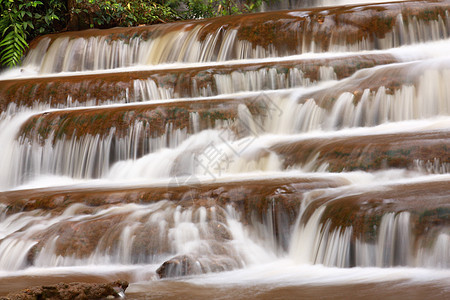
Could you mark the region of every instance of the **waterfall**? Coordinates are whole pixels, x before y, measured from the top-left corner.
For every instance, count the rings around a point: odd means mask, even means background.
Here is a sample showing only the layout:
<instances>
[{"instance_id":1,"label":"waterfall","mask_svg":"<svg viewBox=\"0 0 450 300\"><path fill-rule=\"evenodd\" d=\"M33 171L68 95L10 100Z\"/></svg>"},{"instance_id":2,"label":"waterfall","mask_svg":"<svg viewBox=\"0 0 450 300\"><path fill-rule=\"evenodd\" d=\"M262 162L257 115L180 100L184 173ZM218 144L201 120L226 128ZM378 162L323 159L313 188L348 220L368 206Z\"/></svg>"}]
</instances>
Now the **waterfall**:
<instances>
[{"instance_id":1,"label":"waterfall","mask_svg":"<svg viewBox=\"0 0 450 300\"><path fill-rule=\"evenodd\" d=\"M99 32L98 36L70 37L56 35L50 38L42 38L36 47L32 49L24 62L24 67L36 70L41 73L68 72L121 68L136 65L154 65L168 63L185 63L251 59L284 56L308 52L343 51L359 51L377 48L386 49L403 45L440 39L448 37L448 15L438 10L442 7L436 5L434 19L422 20L413 15L402 16L403 7L401 4L390 4L393 16L377 15L376 5L367 7L368 10L373 9L374 18L379 18L380 22L387 22L385 32L374 32L375 38L369 36L365 32L360 38L355 34L359 29L355 28L347 32L336 31L331 33L330 38L321 40L314 37L323 34L334 21L326 22L328 14L333 14L327 10L280 12L276 13L281 16L273 20L279 27L267 28L257 23L259 17L264 20L266 12L245 22L246 17L236 18L225 27L213 18L190 23L165 24L141 29L132 36L127 35L128 29L117 30L109 37ZM249 33L251 26L261 26L274 40L271 45ZM325 20L312 24L310 20L316 18L315 13L322 14ZM346 13L356 15L361 13L350 8ZM289 34L284 33L282 28L289 28ZM442 4L444 10L447 8Z\"/></svg>"},{"instance_id":2,"label":"waterfall","mask_svg":"<svg viewBox=\"0 0 450 300\"><path fill-rule=\"evenodd\" d=\"M450 156L450 74L448 1L337 1L289 1L290 10L240 15L145 26L48 35L35 40L20 67L0 73L0 279L26 289L28 284L83 277L98 281L121 278L129 280L137 299L152 289L168 297L181 290L192 299L194 290L210 295L218 288L230 293L225 298L240 298L305 295L309 292L319 299L333 289L338 298L349 291L397 289L445 294L450 278L449 184ZM7 292L7 284L0 288L0 296ZM288 9L286 0L276 8Z\"/></svg>"},{"instance_id":3,"label":"waterfall","mask_svg":"<svg viewBox=\"0 0 450 300\"><path fill-rule=\"evenodd\" d=\"M440 260L445 252L444 248L446 244L446 234L442 233L436 238L430 247L415 249L413 245L414 238L411 232L410 212L388 213L382 216L380 224L374 225L375 240L370 242L364 241L364 237L353 237L352 226L344 228L339 227L331 229L332 220L323 221L323 215L326 207L321 205L310 217L306 222L299 219L297 227L294 231L290 250L290 254L296 262L306 264L322 264L326 266L341 267L349 267L353 266L364 267L382 267L403 266L432 267L437 268L446 267L441 263L448 263L447 259ZM423 253L429 253L428 260L424 261Z\"/></svg>"}]
</instances>

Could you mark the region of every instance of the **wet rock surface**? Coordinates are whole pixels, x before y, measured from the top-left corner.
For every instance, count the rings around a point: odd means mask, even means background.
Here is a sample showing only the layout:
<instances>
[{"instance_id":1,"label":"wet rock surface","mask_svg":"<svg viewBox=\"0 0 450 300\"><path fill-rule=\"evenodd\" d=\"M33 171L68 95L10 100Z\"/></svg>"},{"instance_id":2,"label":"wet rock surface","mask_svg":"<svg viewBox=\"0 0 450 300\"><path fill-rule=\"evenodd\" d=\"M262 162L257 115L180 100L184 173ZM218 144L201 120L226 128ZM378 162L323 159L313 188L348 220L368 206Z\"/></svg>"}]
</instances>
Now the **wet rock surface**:
<instances>
[{"instance_id":1,"label":"wet rock surface","mask_svg":"<svg viewBox=\"0 0 450 300\"><path fill-rule=\"evenodd\" d=\"M397 62L393 56L386 54L378 55L355 55L345 56L335 59L308 59L258 63L214 66L146 71L137 71L124 73L66 76L0 81L0 110L5 110L8 104L14 103L20 106L32 106L38 103L51 105L52 107L78 105L93 103L99 105L113 101L118 102L123 98L127 102L135 102L161 99L168 96L157 93L146 95L145 84L153 81L156 87L164 89L171 98L177 98L207 96L214 96L223 91L218 81L220 76L226 76L231 80L240 76L248 76L247 83L249 90L265 90L287 88L305 85L310 85L320 80L320 68L331 68L339 79L346 78L360 69ZM274 76L274 72L279 82L282 77L282 82L270 83L263 79L269 76ZM261 80L255 84L250 77L258 72ZM290 78L292 72L299 72L297 81ZM229 87L233 91L246 90L243 84L241 89L234 87ZM141 89L135 88L135 84L140 82L144 84Z\"/></svg>"},{"instance_id":2,"label":"wet rock surface","mask_svg":"<svg viewBox=\"0 0 450 300\"><path fill-rule=\"evenodd\" d=\"M199 206L206 207L217 204L223 205L231 204L240 206L250 216L254 208L260 210L269 206L266 202L272 203L270 199L278 196L281 202L291 203L295 208L301 200L299 196L302 192L320 188L335 187L348 184L347 180L338 177L320 178L301 178L283 178L244 180L233 182L226 182L189 184L189 180L185 184L156 187L104 188L100 187L93 189L68 190L55 188L0 192L0 202L8 206L7 213L11 214L23 211L31 211L40 209L50 211L55 214L59 214L71 205L79 203L87 207L80 207L80 212L93 213L92 209L96 207L130 203L135 203L139 204L152 203L162 200L169 200L184 207Z\"/></svg>"},{"instance_id":3,"label":"wet rock surface","mask_svg":"<svg viewBox=\"0 0 450 300\"><path fill-rule=\"evenodd\" d=\"M171 34L176 31L183 32L195 26L198 31L197 36L200 41L205 41L213 34L217 35L219 45L225 41L232 31L236 30L236 38L252 44L250 48L271 52L273 56L281 56L292 55L307 52L321 52L346 49L384 49L405 44L433 39L431 34L420 37L410 34L406 27L406 35L399 41L395 39L394 30L401 30L404 25L414 27L419 22L438 28L444 36L446 32L444 20L447 20L446 11L449 7L447 2L412 1L402 2L383 4L355 5L287 11L231 16L226 17L129 28L116 28L104 31L96 30L89 30L64 34L68 39L97 36L107 38L110 42L121 40L128 43L137 36L144 40ZM209 60L232 59L242 58L239 49L239 44L229 48L225 57L220 57L221 47L216 47L210 55ZM162 55L163 60L151 61L157 63L171 62L185 59L183 55L170 56ZM51 39L50 44L62 35L54 34L40 39ZM82 67L79 63L70 67L71 71L78 70ZM250 58L258 58L258 51L250 52ZM51 71L57 72L62 71L57 68ZM438 24L430 25L431 21Z\"/></svg>"},{"instance_id":4,"label":"wet rock surface","mask_svg":"<svg viewBox=\"0 0 450 300\"><path fill-rule=\"evenodd\" d=\"M433 164L436 160L436 172L440 172L439 165L444 166L450 163L450 151L448 147L450 140L450 131L436 130L438 131L430 131L409 133L383 134L367 136L337 137L308 139L272 146L274 151L283 157L285 168L296 165L305 165L309 163L313 164L312 169L317 169L325 165L330 172L336 172L360 170L376 170L394 168L416 169L419 161Z\"/></svg>"},{"instance_id":5,"label":"wet rock surface","mask_svg":"<svg viewBox=\"0 0 450 300\"><path fill-rule=\"evenodd\" d=\"M156 271L157 275L162 279L167 278L179 277L203 274L207 273L228 271L237 268L242 267L238 262L229 256L219 256L204 258L186 255L179 255L181 256L176 256L164 262Z\"/></svg>"},{"instance_id":6,"label":"wet rock surface","mask_svg":"<svg viewBox=\"0 0 450 300\"><path fill-rule=\"evenodd\" d=\"M410 215L411 230L414 235L416 244L432 229L448 228L450 224L450 196L445 188L449 183L445 180L438 180L423 183L390 185L386 184L383 188L367 187L367 189L355 189L346 195L342 195L342 191L318 194L315 201L306 209L304 221L306 222L315 210L325 204L326 208L320 222L325 223L328 219L331 223L331 229L353 226L353 237L372 242L378 237L381 220L383 216L390 213L397 214L407 211Z\"/></svg>"},{"instance_id":7,"label":"wet rock surface","mask_svg":"<svg viewBox=\"0 0 450 300\"><path fill-rule=\"evenodd\" d=\"M159 103L121 107L113 107L54 112L33 116L23 125L21 134L25 139L32 140L36 138L42 141L51 135L56 139L69 139L74 136L79 137L87 135L104 137L112 133L116 136L123 137L132 129L133 124L142 123L142 127L152 129L152 134L146 138L157 137L165 133L169 124L173 130L182 129L192 132L191 113L197 112L200 120L199 129L206 129L214 127L216 121L234 119L237 112L238 100L221 99L209 102L201 101L191 101L173 104L169 103Z\"/></svg>"},{"instance_id":8,"label":"wet rock surface","mask_svg":"<svg viewBox=\"0 0 450 300\"><path fill-rule=\"evenodd\" d=\"M183 276L194 275L203 273L202 268L199 262L193 258L184 254L183 256L175 257L169 260L164 262L156 271L156 272L160 278L176 277Z\"/></svg>"},{"instance_id":9,"label":"wet rock surface","mask_svg":"<svg viewBox=\"0 0 450 300\"><path fill-rule=\"evenodd\" d=\"M62 220L33 235L33 240L37 242L28 253L27 264L32 265L44 259L40 254L50 251L57 256L80 259L87 259L96 253L104 253L118 259L126 259L113 249L121 249L122 232L127 228L134 228L129 238L133 237L128 260L134 263L145 263L157 261L175 251L169 238L170 232L179 221L174 217L174 212L192 212L191 222L200 228L201 238L208 244L207 253L200 252L197 259L202 267L197 272L215 272L241 266L240 258L231 251L232 236L226 220L228 206L239 212L238 220L246 226L255 226L263 231L255 231L255 235L264 235L264 226L270 226L274 238L281 248L287 249L290 240L291 226L295 223L304 193L312 189L334 187L348 184L344 179L302 178L278 178L269 180L259 180L175 186L171 187L135 188L114 190L106 189L72 191L64 196L57 191L34 190L2 193L1 201L8 205L7 214L19 211L45 216L40 210L47 211L56 217L61 214L79 216ZM161 203L160 212L152 215L151 211L139 218L132 217L133 208L122 210L118 208L116 213L103 215L102 211L134 203L140 205ZM190 273L191 260L186 260L186 272ZM199 218L203 213L205 219Z\"/></svg>"},{"instance_id":10,"label":"wet rock surface","mask_svg":"<svg viewBox=\"0 0 450 300\"><path fill-rule=\"evenodd\" d=\"M420 79L428 72L433 69L439 72L446 69L446 65L428 64L422 64L419 62L410 62L392 65L387 65L368 72L362 71L354 74L343 80L331 88L325 88L313 93L306 93L299 98L300 103L304 102L309 99L313 99L320 106L324 108L330 109L337 99L344 93L351 93L353 96L353 101L355 105L361 100L365 91L369 91L374 94L380 91L388 95L393 95L400 92L402 88L409 86L414 86L416 91L420 89ZM434 100L432 99L425 99L428 101Z\"/></svg>"},{"instance_id":11,"label":"wet rock surface","mask_svg":"<svg viewBox=\"0 0 450 300\"><path fill-rule=\"evenodd\" d=\"M0 282L0 295L32 285L43 285L9 297L60 299L91 299L119 297L128 284L119 281L108 285L56 283L79 281L70 276L77 272L94 273L97 283L120 278L148 286L170 283L169 290L189 283L183 280L153 280L227 271L250 266L249 272L264 271L254 277L272 295L283 289L279 284L305 285L304 279L310 276L311 284L344 285L349 288L375 280L377 287L382 274L398 274L413 285L418 277L409 268L421 268L424 274L440 273L439 278L447 277L450 221L449 175L450 167L448 117L450 106L448 88L449 65L436 43L403 49L399 46L449 38L449 1L410 1L398 3L318 8L191 21L147 27L92 30L47 36L35 41L22 69L0 82L0 130L2 175L0 198L0 271L6 274ZM229 145L257 135L256 139L224 173L224 179L204 179L192 161L207 142ZM287 115L271 119L264 104L254 100L256 94L267 95L284 109ZM277 271L278 259L292 261L299 272L293 277L291 267ZM343 269L356 266L381 268L366 278L359 270ZM245 273L237 288L256 289ZM150 83L156 92L138 92L136 86ZM418 126L407 132L401 128L407 119ZM224 129L231 135L219 141L216 133ZM362 51L388 49L380 55ZM308 53L304 59L282 57ZM193 175L194 180L186 180L176 175ZM245 86L248 74L254 86ZM416 51L417 58L411 58L408 51ZM29 115L20 112L34 106ZM405 266L400 270L386 270L395 266ZM242 115L248 124L237 123ZM168 101L129 103L164 99ZM303 277L305 268L313 275ZM254 74L265 76L261 82Z\"/></svg>"}]
</instances>

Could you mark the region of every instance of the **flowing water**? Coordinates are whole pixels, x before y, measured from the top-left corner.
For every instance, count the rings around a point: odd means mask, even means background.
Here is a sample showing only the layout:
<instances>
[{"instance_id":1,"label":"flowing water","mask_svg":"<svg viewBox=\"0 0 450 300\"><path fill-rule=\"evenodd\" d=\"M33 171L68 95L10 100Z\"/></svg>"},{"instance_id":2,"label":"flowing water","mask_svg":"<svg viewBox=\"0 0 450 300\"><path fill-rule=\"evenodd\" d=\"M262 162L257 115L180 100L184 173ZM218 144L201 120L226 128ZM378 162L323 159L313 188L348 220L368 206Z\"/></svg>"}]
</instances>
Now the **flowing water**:
<instances>
[{"instance_id":1,"label":"flowing water","mask_svg":"<svg viewBox=\"0 0 450 300\"><path fill-rule=\"evenodd\" d=\"M309 298L387 298L443 299L450 294L450 86L450 22L448 1L410 1L372 4L361 1L338 2L347 6L330 7L330 1L308 1L308 8L132 28L120 28L48 35L35 41L20 67L0 73L0 295L34 285L77 281L100 282L124 279L131 283L126 296L131 299L176 298L264 299ZM295 3L282 4L293 9Z\"/></svg>"}]
</instances>

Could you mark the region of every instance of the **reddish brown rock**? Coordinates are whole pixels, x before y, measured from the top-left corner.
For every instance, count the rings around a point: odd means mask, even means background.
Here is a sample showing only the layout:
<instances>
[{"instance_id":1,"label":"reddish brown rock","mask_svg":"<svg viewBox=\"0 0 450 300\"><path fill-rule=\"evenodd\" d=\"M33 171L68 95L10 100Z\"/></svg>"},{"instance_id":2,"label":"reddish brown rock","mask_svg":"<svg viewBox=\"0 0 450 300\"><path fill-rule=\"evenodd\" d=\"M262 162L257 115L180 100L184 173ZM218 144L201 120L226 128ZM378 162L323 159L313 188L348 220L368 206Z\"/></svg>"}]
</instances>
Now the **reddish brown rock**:
<instances>
[{"instance_id":1,"label":"reddish brown rock","mask_svg":"<svg viewBox=\"0 0 450 300\"><path fill-rule=\"evenodd\" d=\"M38 242L28 255L28 264L32 265L44 246L54 245L54 255L60 255L64 257L87 258L96 251L110 255L115 255L114 249L118 248L121 233L126 226L139 226L134 230L136 234L130 249L130 259L134 262L145 262L169 254L172 250L167 237L167 229L173 227L174 210L178 205L182 211L193 208L194 213L201 208L206 212L207 231L204 239L208 240L214 255L224 256L224 249L221 244L230 240L231 236L227 224L225 206L230 205L240 212L239 221L246 225L268 224L272 228L274 237L281 247L286 248L290 237L290 227L295 222L304 193L312 189L339 186L348 183L341 179L276 178L267 180L250 180L237 182L213 183L198 185L165 187L116 189L100 188L93 190L34 190L7 192L1 193L1 202L9 206L7 214L22 211L47 211L56 216L61 213L71 204L80 203L85 205L77 208L76 215L86 215L82 219L61 221L34 235L32 239ZM126 211L109 215L95 215L100 211L109 207L129 203L155 203L162 200L169 200L164 207L170 213L163 218L167 224L162 230L157 223L148 222L148 214L142 219L129 218L131 213ZM229 264L218 259L216 263L207 265L216 270L212 266ZM64 193L63 201L59 200Z\"/></svg>"},{"instance_id":2,"label":"reddish brown rock","mask_svg":"<svg viewBox=\"0 0 450 300\"><path fill-rule=\"evenodd\" d=\"M156 271L156 272L160 278L177 277L181 276L194 275L203 273L200 265L196 260L188 256L184 255L183 256L175 257L169 260L164 262Z\"/></svg>"},{"instance_id":3,"label":"reddish brown rock","mask_svg":"<svg viewBox=\"0 0 450 300\"><path fill-rule=\"evenodd\" d=\"M39 209L58 214L71 205L77 203L87 205L79 213L93 213L94 207L107 207L114 205L128 203L152 203L162 200L169 200L184 207L199 206L206 207L217 204L224 205L228 204L239 205L248 215L255 209L266 208L272 206L259 200L267 198L267 202L271 203L273 197L281 202L291 202L295 206L299 205L299 194L308 190L346 185L349 182L341 178L303 178L287 177L283 178L244 180L233 182L217 182L155 187L134 187L124 188L110 187L90 189L71 189L73 190L55 188L49 189L36 189L2 192L0 194L0 202L8 206L7 214L16 213L20 211L30 211Z\"/></svg>"},{"instance_id":4,"label":"reddish brown rock","mask_svg":"<svg viewBox=\"0 0 450 300\"><path fill-rule=\"evenodd\" d=\"M375 242L382 217L388 213L398 214L402 212L409 212L411 228L414 239L413 243L417 245L423 238L435 237L431 231L437 232L441 229L450 227L450 196L447 191L448 181L440 180L414 183L394 184L387 184L379 187L355 188L344 191L337 191L330 193L317 194L315 201L307 208L303 219L305 223L316 209L325 204L326 207L321 219L321 224L329 220L331 224L330 230L352 226L353 230L353 240L357 238L367 242Z\"/></svg>"},{"instance_id":5,"label":"reddish brown rock","mask_svg":"<svg viewBox=\"0 0 450 300\"><path fill-rule=\"evenodd\" d=\"M107 247L116 248L119 241L121 230L128 224L123 221L124 215L115 215L111 216L87 219L80 221L65 221L59 222L47 229L46 231L36 235L35 237L39 242L32 251L39 253L43 246L47 245L56 237L54 253L64 257L75 257L81 259L86 258L93 254L99 246L100 242ZM101 240L105 237L109 238L106 240Z\"/></svg>"},{"instance_id":6,"label":"reddish brown rock","mask_svg":"<svg viewBox=\"0 0 450 300\"><path fill-rule=\"evenodd\" d=\"M126 41L136 36L140 36L144 39L151 37L157 37L175 31L182 32L200 26L199 36L202 41L210 34L219 32L218 43L220 44L225 37L227 31L237 29L237 39L252 42L253 49L257 46L267 49L273 46L279 56L298 54L304 51L310 51L314 42L315 51L328 51L330 45L339 44L353 45L357 43L368 42L370 50L383 47L382 40L396 28L397 17L400 13L406 21L414 18L425 23L432 21L446 20L446 12L450 6L447 2L427 1L409 1L394 3L355 5L321 8L312 8L303 10L281 11L242 15L228 16L217 18L178 22L130 28L116 28L105 30L87 30L79 32L64 33L64 36L73 38L97 36L106 36L110 40L122 39ZM238 58L239 53L236 48L226 59L233 59ZM63 34L54 34L49 37L54 40ZM32 46L36 45L38 41L35 41ZM402 42L408 43L408 40Z\"/></svg>"},{"instance_id":7,"label":"reddish brown rock","mask_svg":"<svg viewBox=\"0 0 450 300\"><path fill-rule=\"evenodd\" d=\"M3 297L0 299L9 300L32 300L37 299L60 300L66 299L67 300L77 299L81 300L83 299L87 300L96 299L106 299L107 297L118 298L124 298L124 292L128 286L128 282L119 280L114 282L106 284L90 283L61 283L52 285L29 288L21 291L8 294L7 297Z\"/></svg>"},{"instance_id":8,"label":"reddish brown rock","mask_svg":"<svg viewBox=\"0 0 450 300\"><path fill-rule=\"evenodd\" d=\"M36 78L28 79L19 79L0 81L0 110L5 110L9 103L15 103L19 106L32 106L37 103L60 107L68 104L68 97L72 98L70 102L82 104L91 101L100 104L107 101L124 102L130 102L155 99L143 99L140 94L136 94L133 84L134 80L153 80L157 86L166 89L173 89L173 98L205 96L211 96L219 94L214 78L215 75L229 75L234 72L267 71L274 68L281 75L286 76L288 82L290 70L297 69L303 73L303 77L313 82L319 80L319 70L321 66L332 67L335 71L337 78L341 79L349 76L359 69L368 68L378 65L396 62L395 58L389 55L355 55L328 59L310 59L286 61L204 67L159 70L126 72L77 76ZM206 95L199 94L201 89L209 90ZM273 88L268 86L262 86L262 90ZM294 86L291 84L284 87Z\"/></svg>"},{"instance_id":9,"label":"reddish brown rock","mask_svg":"<svg viewBox=\"0 0 450 300\"><path fill-rule=\"evenodd\" d=\"M231 259L227 259L213 258L210 257L206 260L196 259L195 257L187 255L179 255L181 256L176 256L164 262L156 271L156 272L161 279L175 277L180 277L185 276L196 275L213 272L221 272L231 270L236 267L235 263Z\"/></svg>"},{"instance_id":10,"label":"reddish brown rock","mask_svg":"<svg viewBox=\"0 0 450 300\"><path fill-rule=\"evenodd\" d=\"M387 94L393 94L404 86L414 86L418 88L420 77L424 75L425 67L429 68L433 66L416 63L412 63L404 65L385 66L376 70L365 71L355 74L346 80L342 81L330 88L323 89L316 92L303 95L298 99L300 103L312 98L320 106L329 110L335 104L340 95L346 92L353 94L353 101L355 105L360 101L365 89L376 93L382 86ZM434 68L438 70L439 66ZM422 72L417 71L422 69Z\"/></svg>"},{"instance_id":11,"label":"reddish brown rock","mask_svg":"<svg viewBox=\"0 0 450 300\"><path fill-rule=\"evenodd\" d=\"M193 131L190 113L199 113L199 129L213 128L216 122L224 120L232 120L236 118L238 105L242 103L242 99L217 99L205 101L195 99L191 101L172 103L154 103L142 105L134 105L115 107L69 110L71 111L57 111L39 114L32 117L22 125L21 135L30 140L36 139L43 142L53 132L55 139L70 139L74 136L78 137L87 135L104 137L113 131L117 137L125 136L135 123L142 122L143 127L151 128L151 137L158 137L166 132L166 128L170 124L172 129L186 129L189 134ZM259 109L257 98L246 99L251 103L250 108L256 115ZM148 131L143 130L143 134L147 135Z\"/></svg>"},{"instance_id":12,"label":"reddish brown rock","mask_svg":"<svg viewBox=\"0 0 450 300\"><path fill-rule=\"evenodd\" d=\"M361 170L376 170L390 168L399 168L412 169L417 168L417 161L434 163L437 159L440 165L450 164L450 150L448 146L450 142L450 131L444 130L403 133L329 138L319 138L300 140L296 142L290 142L273 146L272 149L284 159L284 167L288 168L297 165L303 165L313 161L315 169L327 163L328 171L335 172Z\"/></svg>"}]
</instances>

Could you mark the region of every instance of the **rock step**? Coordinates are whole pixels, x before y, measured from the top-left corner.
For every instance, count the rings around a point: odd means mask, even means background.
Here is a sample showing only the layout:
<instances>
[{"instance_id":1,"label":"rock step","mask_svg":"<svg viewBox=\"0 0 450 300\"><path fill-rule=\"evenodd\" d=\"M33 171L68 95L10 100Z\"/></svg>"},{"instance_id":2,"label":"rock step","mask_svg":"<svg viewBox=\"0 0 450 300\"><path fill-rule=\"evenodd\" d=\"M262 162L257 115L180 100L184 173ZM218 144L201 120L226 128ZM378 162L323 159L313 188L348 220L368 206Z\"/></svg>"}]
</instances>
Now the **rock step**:
<instances>
[{"instance_id":1,"label":"rock step","mask_svg":"<svg viewBox=\"0 0 450 300\"><path fill-rule=\"evenodd\" d=\"M449 176L437 176L434 180L430 178L426 180L410 183L387 184L383 186L356 187L337 189L329 193L318 193L314 200L306 210L304 222L308 220L310 215L321 205L325 204L326 208L321 218L322 223L331 219L332 228L353 226L353 232L356 237L366 235L365 239L373 241L376 234L375 229L379 227L382 216L388 213L410 212L412 229L418 237L425 235L428 230L432 231L442 228L450 228L450 198L446 187L449 183Z\"/></svg>"},{"instance_id":2,"label":"rock step","mask_svg":"<svg viewBox=\"0 0 450 300\"><path fill-rule=\"evenodd\" d=\"M333 126L372 126L388 121L397 121L430 117L438 115L447 115L450 111L450 92L439 87L450 79L450 65L447 58L440 58L435 60L426 60L419 62L411 62L396 64L391 64L360 71L330 87L303 94L298 97L298 102L303 103L311 101L319 107L333 112L334 120Z\"/></svg>"},{"instance_id":3,"label":"rock step","mask_svg":"<svg viewBox=\"0 0 450 300\"><path fill-rule=\"evenodd\" d=\"M331 247L332 236L336 235L346 241L347 256L345 266L364 266L375 265L380 267L397 266L422 266L447 269L450 265L450 260L446 252L449 246L450 212L450 197L447 190L450 178L447 176L415 182L380 185L371 185L360 187L342 188L340 192L336 190L329 193L316 193L314 200L306 209L302 219L303 224L312 220L320 206L323 210L320 218L322 243ZM315 263L330 263L327 258L319 256Z\"/></svg>"},{"instance_id":4,"label":"rock step","mask_svg":"<svg viewBox=\"0 0 450 300\"><path fill-rule=\"evenodd\" d=\"M37 139L42 142L52 134L54 139L69 139L86 135L106 137L114 127L114 136L125 137L138 122L145 128L151 128L151 137L158 137L165 133L170 125L172 130L183 129L190 133L212 128L218 125L230 125L237 119L239 104L246 104L253 118L264 124L267 118L269 108L275 108L283 115L282 120L292 120L285 126L289 132L300 132L315 129L338 129L347 127L372 126L391 121L400 121L433 117L450 113L450 90L437 88L448 81L450 74L444 64L416 63L408 63L363 70L331 87L302 95L289 103L290 91L252 93L239 95L205 98L191 98L184 100L154 102L83 109L70 109L46 112L32 116L23 126L20 135L30 140Z\"/></svg>"},{"instance_id":5,"label":"rock step","mask_svg":"<svg viewBox=\"0 0 450 300\"><path fill-rule=\"evenodd\" d=\"M63 139L69 140L73 138L87 135L104 137L110 134L112 129L115 136L122 137L126 136L135 124L141 123L143 128L148 128L142 133L151 138L165 134L169 125L171 130L185 130L191 134L198 130L210 129L222 125L222 123L236 118L239 104L249 103L255 113L258 109L259 95L246 98L194 99L185 101L165 102L158 102L142 104L87 108L50 111L34 115L23 124L19 136L26 139L44 141L51 136L54 140Z\"/></svg>"},{"instance_id":6,"label":"rock step","mask_svg":"<svg viewBox=\"0 0 450 300\"><path fill-rule=\"evenodd\" d=\"M229 270L242 267L246 260L235 246L233 238L236 228L230 226L230 220L235 220L244 226L255 241L273 241L274 251L287 251L290 247L300 209L304 204L300 225L308 223L314 214L324 208L316 227L325 237L335 231L340 233L351 227L351 237L345 245L352 251L349 255L350 263L342 266L360 265L355 260L365 254L355 250L356 245L382 244L385 234L397 234L395 225L383 228L386 219L395 222L400 218L404 219L409 241L406 246L413 255L433 248L436 242L449 228L450 204L447 193L448 176L441 176L419 180L413 183L389 183L373 186L369 185L351 184L343 176L280 178L199 184L190 182L170 187L110 188L32 190L3 192L0 196L3 213L14 223L16 218L27 220L19 228L29 228L32 234L27 230L17 230L10 233L8 239L2 242L27 252L24 263L30 265L52 264L57 256L60 265L72 265L77 261L101 261L107 257L109 261L125 264L163 263L158 272L161 277L169 277ZM190 232L194 227L199 236L193 240L189 251L185 249L177 234ZM424 265L413 263L407 259L407 265ZM394 260L389 266L397 265L395 255Z\"/></svg>"},{"instance_id":7,"label":"rock step","mask_svg":"<svg viewBox=\"0 0 450 300\"><path fill-rule=\"evenodd\" d=\"M181 246L173 233L187 228L182 227L185 221L198 229L199 237L208 247L195 250L191 254L203 260L206 270L212 271L212 265L217 264L214 270L236 268L242 265L242 257L233 250L229 219L235 219L247 226L269 223L278 246L286 249L289 241L290 227L297 217L303 193L313 189L335 187L349 182L339 177L322 178L282 178L203 183L187 182L179 186L173 181L170 186L130 188L98 188L82 190L72 190L66 187L59 190L30 190L3 192L0 196L3 212L14 220L17 213L28 216L26 224L20 225L31 229L38 223L43 225L30 236L23 232L11 232L11 239L5 242L23 241L31 246L16 251L28 251L24 264L54 264L52 257L62 256L60 260L66 259L69 265L74 263L73 259L94 259L101 262L106 254L119 263L158 263L169 255L175 255ZM118 244L125 239L129 249L124 253L119 253L121 248ZM255 235L264 235L264 231L256 231ZM125 236L121 236L126 230L132 230ZM236 217L230 210L237 212Z\"/></svg>"},{"instance_id":8,"label":"rock step","mask_svg":"<svg viewBox=\"0 0 450 300\"><path fill-rule=\"evenodd\" d=\"M431 1L410 1L406 2L345 6L251 14L131 28L100 30L90 30L45 36L35 43L36 51L31 50L24 65L40 66L40 71L46 73L115 68L138 64L155 64L175 62L190 62L215 61L295 55L308 52L349 51L380 49L386 49L402 45L444 38L448 36L448 3ZM160 49L171 49L164 52Z\"/></svg>"},{"instance_id":9,"label":"rock step","mask_svg":"<svg viewBox=\"0 0 450 300\"><path fill-rule=\"evenodd\" d=\"M59 299L63 300L80 299L119 299L125 297L125 291L128 286L128 282L120 280L109 283L84 283L78 282L62 283L32 287L18 292L14 292L10 293L5 297L0 298L2 300L36 299Z\"/></svg>"},{"instance_id":10,"label":"rock step","mask_svg":"<svg viewBox=\"0 0 450 300\"><path fill-rule=\"evenodd\" d=\"M231 64L173 68L169 67L163 70L124 71L115 73L106 73L5 80L0 82L0 110L5 110L10 103L14 103L18 106L26 106L31 107L38 104L46 104L52 107L63 107L89 105L100 105L106 103L114 103L135 102L173 98L206 97L226 93L275 89L279 89L310 85L320 80L346 78L358 70L384 64L397 62L395 58L388 54L376 54L374 55L351 55L332 58L304 59L240 63Z\"/></svg>"},{"instance_id":11,"label":"rock step","mask_svg":"<svg viewBox=\"0 0 450 300\"><path fill-rule=\"evenodd\" d=\"M301 166L312 165L311 169L316 170L325 167L329 172L336 172L360 170L371 171L390 168L419 169L433 173L446 173L450 171L450 130L432 130L430 131L407 132L401 133L348 136L305 139L274 145L270 149L280 156L283 161L284 168L289 168L295 166Z\"/></svg>"},{"instance_id":12,"label":"rock step","mask_svg":"<svg viewBox=\"0 0 450 300\"><path fill-rule=\"evenodd\" d=\"M322 177L277 177L265 179L242 179L234 181L203 182L193 177L185 177L174 178L164 186L146 187L111 187L79 188L61 187L23 190L0 192L0 202L8 207L7 214L16 213L23 211L44 210L57 215L72 205L81 204L91 208L131 203L144 204L154 203L161 200L167 200L186 207L196 206L206 206L216 204L224 205L229 204L237 205L247 214L251 215L254 204L266 207L268 201L274 197L281 199L289 204L289 195L297 196L303 191L339 186L349 184L347 180L340 176L331 175ZM295 206L299 203L291 203ZM265 202L260 200L266 198Z\"/></svg>"}]
</instances>

